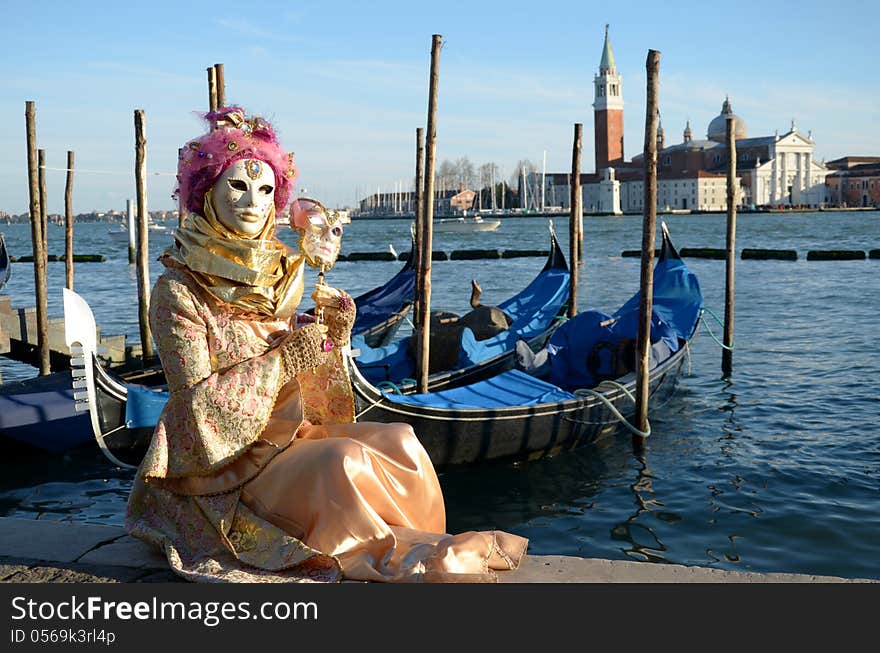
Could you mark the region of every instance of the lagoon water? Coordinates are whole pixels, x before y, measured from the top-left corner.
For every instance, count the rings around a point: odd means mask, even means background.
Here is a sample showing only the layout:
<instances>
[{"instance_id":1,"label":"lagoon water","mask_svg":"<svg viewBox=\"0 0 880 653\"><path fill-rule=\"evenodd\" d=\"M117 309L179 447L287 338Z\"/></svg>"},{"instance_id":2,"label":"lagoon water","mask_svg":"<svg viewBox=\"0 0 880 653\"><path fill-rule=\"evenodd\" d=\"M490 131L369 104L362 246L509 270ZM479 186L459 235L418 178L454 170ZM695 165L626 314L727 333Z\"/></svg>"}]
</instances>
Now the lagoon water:
<instances>
[{"instance_id":1,"label":"lagoon water","mask_svg":"<svg viewBox=\"0 0 880 653\"><path fill-rule=\"evenodd\" d=\"M530 538L530 553L678 563L744 571L804 573L880 579L880 363L874 338L880 327L880 260L807 262L807 251L815 249L872 249L880 247L880 211L738 215L736 248L796 249L798 261L736 261L736 305L734 371L731 380L721 379L721 350L704 326L720 337L721 327L707 314L675 398L650 413L653 432L642 455L634 455L627 432L582 450L523 464L496 464L442 475L450 531L501 528ZM0 516L121 524L131 475L107 463L96 449L87 448L62 457L20 455L0 461ZM77 264L74 288L90 302L103 333L123 333L138 340L135 272L128 264L125 245L111 241L106 223L76 225L75 253L102 253L107 262ZM640 260L619 255L641 246L641 217L585 217L585 262L579 272L579 307L612 311L637 289ZM434 262L432 308L466 312L473 277L483 286L483 303L495 303L515 293L539 270L543 258ZM434 249L505 248L547 248L547 219L511 216L494 233L434 235ZM346 228L343 251L409 250L409 225L407 220L357 220ZM663 215L677 247L725 247L726 219L724 215ZM398 262L339 262L327 275L327 281L355 295L383 282L401 266ZM686 259L701 281L707 307L720 317L724 307L724 261ZM15 306L33 305L33 267L16 263L6 289ZM60 316L64 263L49 263L49 316ZM31 253L28 225L1 226L12 256ZM0 358L3 381L34 377L35 369ZM171 236L151 233L151 278L161 273L156 258ZM49 254L63 254L63 228L50 225ZM567 221L560 218L556 226L567 253ZM284 231L282 238L292 244L295 236Z\"/></svg>"}]
</instances>

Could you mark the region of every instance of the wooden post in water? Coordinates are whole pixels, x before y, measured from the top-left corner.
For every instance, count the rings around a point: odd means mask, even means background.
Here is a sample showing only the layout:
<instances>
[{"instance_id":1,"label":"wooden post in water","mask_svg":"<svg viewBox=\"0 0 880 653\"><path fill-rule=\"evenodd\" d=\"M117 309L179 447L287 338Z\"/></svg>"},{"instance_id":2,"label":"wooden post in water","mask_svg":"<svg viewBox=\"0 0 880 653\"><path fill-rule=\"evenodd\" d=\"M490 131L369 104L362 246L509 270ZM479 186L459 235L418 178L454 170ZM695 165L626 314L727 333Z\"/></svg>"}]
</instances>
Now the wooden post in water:
<instances>
[{"instance_id":1,"label":"wooden post in water","mask_svg":"<svg viewBox=\"0 0 880 653\"><path fill-rule=\"evenodd\" d=\"M146 200L146 155L145 116L143 110L138 109L134 111L136 156L135 173L137 204L137 272L138 296L138 312L142 352L141 361L145 363L154 356L152 338L149 323L149 288L148 216Z\"/></svg>"},{"instance_id":2,"label":"wooden post in water","mask_svg":"<svg viewBox=\"0 0 880 653\"><path fill-rule=\"evenodd\" d=\"M26 101L26 129L29 193L29 201L35 286L39 371L40 376L50 374L50 354L48 336L47 305L47 279L46 270L47 266L41 215L42 211L40 197L38 163L37 159L35 105L34 101Z\"/></svg>"},{"instance_id":3,"label":"wooden post in water","mask_svg":"<svg viewBox=\"0 0 880 653\"><path fill-rule=\"evenodd\" d=\"M40 217L44 262L48 263L48 230L47 207L46 176L45 166L46 168L45 150L39 148L38 153L38 175L40 199Z\"/></svg>"},{"instance_id":4,"label":"wooden post in water","mask_svg":"<svg viewBox=\"0 0 880 653\"><path fill-rule=\"evenodd\" d=\"M433 34L432 42L428 112L425 154L425 174L423 200L423 226L421 248L421 256L417 294L421 300L421 311L417 334L419 339L417 370L418 391L422 393L427 392L429 369L430 309L432 252L432 228L434 204L434 168L436 149L436 136L437 95L439 78L439 58L442 41L441 35Z\"/></svg>"},{"instance_id":5,"label":"wooden post in water","mask_svg":"<svg viewBox=\"0 0 880 653\"><path fill-rule=\"evenodd\" d=\"M724 377L729 377L732 372L732 359L734 340L734 277L735 255L736 215L736 187L737 183L736 166L735 117L728 117L726 121L727 171L727 222L726 245L726 275L724 328L722 356L722 372Z\"/></svg>"},{"instance_id":6,"label":"wooden post in water","mask_svg":"<svg viewBox=\"0 0 880 653\"><path fill-rule=\"evenodd\" d=\"M578 219L578 230L577 234L578 248L578 264L583 265L584 258L583 235L583 204L581 200L581 204L580 213Z\"/></svg>"},{"instance_id":7,"label":"wooden post in water","mask_svg":"<svg viewBox=\"0 0 880 653\"><path fill-rule=\"evenodd\" d=\"M137 232L137 222L134 205L132 199L127 199L126 209L128 236L128 261L130 265L136 264L137 260L136 252Z\"/></svg>"},{"instance_id":8,"label":"wooden post in water","mask_svg":"<svg viewBox=\"0 0 880 653\"><path fill-rule=\"evenodd\" d=\"M416 163L414 191L415 199L415 218L414 222L415 228L413 254L414 258L413 266L418 276L422 267L422 244L424 237L424 227L423 220L424 212L422 202L424 178L424 154L425 150L424 139L424 128L418 127L416 131ZM422 307L422 303L420 295L416 293L413 312L414 324L420 324Z\"/></svg>"},{"instance_id":9,"label":"wooden post in water","mask_svg":"<svg viewBox=\"0 0 880 653\"><path fill-rule=\"evenodd\" d=\"M73 237L73 226L74 218L72 206L73 175L74 171L74 151L67 151L67 163L65 193L65 285L67 289L73 290L73 279L74 275L73 256L74 252Z\"/></svg>"},{"instance_id":10,"label":"wooden post in water","mask_svg":"<svg viewBox=\"0 0 880 653\"><path fill-rule=\"evenodd\" d=\"M214 64L216 88L216 102L217 108L225 107L226 105L225 83L224 70L224 65L221 63Z\"/></svg>"},{"instance_id":11,"label":"wooden post in water","mask_svg":"<svg viewBox=\"0 0 880 653\"><path fill-rule=\"evenodd\" d=\"M649 425L648 416L651 322L653 306L653 267L656 233L657 159L657 132L658 110L659 66L660 53L655 50L649 50L646 61L647 82L646 117L644 143L644 198L640 285L639 321L636 355L636 429L647 433ZM634 448L641 448L644 444L644 437L633 434L632 440Z\"/></svg>"},{"instance_id":12,"label":"wooden post in water","mask_svg":"<svg viewBox=\"0 0 880 653\"><path fill-rule=\"evenodd\" d=\"M216 72L215 66L207 67L208 89L209 111L215 111L218 107Z\"/></svg>"},{"instance_id":13,"label":"wooden post in water","mask_svg":"<svg viewBox=\"0 0 880 653\"><path fill-rule=\"evenodd\" d=\"M577 315L579 258L579 226L582 209L582 193L580 179L580 165L582 146L582 123L575 123L574 128L570 192L569 250L570 273L570 291L568 317L571 318Z\"/></svg>"}]
</instances>

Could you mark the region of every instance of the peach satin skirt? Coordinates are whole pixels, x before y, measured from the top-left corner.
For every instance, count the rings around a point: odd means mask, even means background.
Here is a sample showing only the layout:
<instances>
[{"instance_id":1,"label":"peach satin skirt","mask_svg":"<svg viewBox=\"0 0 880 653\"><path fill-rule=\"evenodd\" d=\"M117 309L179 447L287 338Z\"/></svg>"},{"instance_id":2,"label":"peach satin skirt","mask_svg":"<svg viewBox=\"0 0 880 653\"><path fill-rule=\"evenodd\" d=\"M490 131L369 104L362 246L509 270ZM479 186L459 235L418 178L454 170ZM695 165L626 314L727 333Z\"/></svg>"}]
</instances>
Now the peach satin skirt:
<instances>
[{"instance_id":1,"label":"peach satin skirt","mask_svg":"<svg viewBox=\"0 0 880 653\"><path fill-rule=\"evenodd\" d=\"M316 549L335 556L341 564L346 579L368 581L412 581L467 582L496 580L494 571L517 568L527 547L527 539L500 531L470 532L454 535L446 534L444 501L437 476L428 455L408 424L357 423L327 426L303 425L292 444L277 456L255 478L244 485L241 500L255 513Z\"/></svg>"}]
</instances>

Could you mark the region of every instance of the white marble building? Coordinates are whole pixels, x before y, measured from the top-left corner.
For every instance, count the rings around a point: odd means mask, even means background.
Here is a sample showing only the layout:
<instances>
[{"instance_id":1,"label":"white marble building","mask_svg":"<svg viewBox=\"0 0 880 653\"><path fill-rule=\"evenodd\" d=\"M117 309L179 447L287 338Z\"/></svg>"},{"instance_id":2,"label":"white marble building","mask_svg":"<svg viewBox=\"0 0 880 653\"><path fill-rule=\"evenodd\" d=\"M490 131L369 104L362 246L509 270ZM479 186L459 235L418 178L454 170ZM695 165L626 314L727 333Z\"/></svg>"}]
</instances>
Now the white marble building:
<instances>
[{"instance_id":1,"label":"white marble building","mask_svg":"<svg viewBox=\"0 0 880 653\"><path fill-rule=\"evenodd\" d=\"M758 139L746 139L746 141L765 141L757 145L766 153L762 161L761 153L751 152L745 148L748 143L737 143L739 173L745 192L744 204L757 206L796 205L812 205L821 206L825 201L825 177L830 171L824 164L815 160L813 154L815 144L810 135L805 136L798 131L793 120L789 133Z\"/></svg>"}]
</instances>

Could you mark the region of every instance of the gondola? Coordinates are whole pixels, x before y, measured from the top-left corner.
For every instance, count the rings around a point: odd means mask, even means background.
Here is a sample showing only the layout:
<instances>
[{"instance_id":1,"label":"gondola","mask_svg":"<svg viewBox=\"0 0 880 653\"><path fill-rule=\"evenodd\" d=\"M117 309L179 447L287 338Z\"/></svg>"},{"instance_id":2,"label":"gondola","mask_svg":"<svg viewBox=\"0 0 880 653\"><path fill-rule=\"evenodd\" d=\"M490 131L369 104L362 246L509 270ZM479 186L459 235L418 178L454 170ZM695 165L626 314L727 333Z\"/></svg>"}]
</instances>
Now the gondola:
<instances>
[{"instance_id":1,"label":"gondola","mask_svg":"<svg viewBox=\"0 0 880 653\"><path fill-rule=\"evenodd\" d=\"M121 467L136 467L149 444L158 415L167 398L161 367L121 377L105 370L95 355L96 324L90 307L78 294L64 289L65 336L67 344L71 349L71 365L78 409L89 412L95 439L108 458ZM503 338L475 343L483 358L465 369L433 375L429 381L429 389L437 389L483 377L513 366L513 344L507 341L526 336L535 347L544 342L552 328L565 310L568 297L568 268L551 228L552 247L544 268L525 290L501 305L510 311L534 309L534 314L521 316L521 325ZM548 298L553 301L547 305L542 302ZM352 340L363 343L363 337Z\"/></svg>"},{"instance_id":2,"label":"gondola","mask_svg":"<svg viewBox=\"0 0 880 653\"><path fill-rule=\"evenodd\" d=\"M635 373L631 370L590 387L565 387L512 368L473 384L421 394L404 394L391 386L377 387L365 379L351 357L347 358L359 421L401 422L410 423L439 471L494 461L532 459L587 445L629 426L634 412ZM75 318L69 322L84 325L82 335L73 334L72 350L81 343L83 356L72 361L75 386L82 389L77 398L89 412L98 444L111 461L125 467L137 467L150 440L157 415L168 396L156 389L120 380L105 372L93 355L94 328L87 328L91 313L84 301L69 290L65 292L65 312ZM656 409L672 397L689 354L689 348L702 315L703 299L698 280L678 255L664 226L663 244L654 275L653 295L652 364L649 374L649 404ZM592 311L584 312L560 326L549 342L564 332L576 337L580 346L592 345L590 355L580 357L589 365L594 352L602 353L635 338L635 320L640 302L638 292L611 316ZM611 337L601 329L616 325L624 326Z\"/></svg>"},{"instance_id":3,"label":"gondola","mask_svg":"<svg viewBox=\"0 0 880 653\"><path fill-rule=\"evenodd\" d=\"M4 287L11 274L11 265L4 238L2 233L0 233L0 290Z\"/></svg>"},{"instance_id":4,"label":"gondola","mask_svg":"<svg viewBox=\"0 0 880 653\"><path fill-rule=\"evenodd\" d=\"M567 313L570 288L570 271L550 221L549 226L550 247L544 266L525 288L496 306L511 320L508 328L479 341L470 328L463 328L458 346L457 358L448 369L432 371L428 379L428 388L433 391L465 384L494 375L513 366L514 347L518 340L525 340L533 347L542 346L552 331ZM351 348L356 352L355 363L364 378L376 385L392 385L405 394L415 388L416 364L411 352L410 335L383 347L365 347L362 339L353 335Z\"/></svg>"},{"instance_id":5,"label":"gondola","mask_svg":"<svg viewBox=\"0 0 880 653\"><path fill-rule=\"evenodd\" d=\"M410 423L439 471L491 461L534 459L591 443L626 426L634 413L636 376L634 369L614 378L606 378L592 387L565 387L514 368L470 385L421 394L403 394L388 386L378 387L370 383L353 362L348 365L356 400L358 420ZM654 275L652 340L662 325L666 336L652 345L652 367L649 373L649 402L655 407L666 402L673 394L702 313L703 299L699 284L675 250L664 224L663 244ZM565 329L578 337L575 351L591 350L581 361L589 367L593 353L597 358L636 337L639 296L638 292L610 317L590 310L571 319L555 333L549 344ZM617 324L621 325L615 339L602 340ZM568 363L577 362L574 358L565 359Z\"/></svg>"},{"instance_id":6,"label":"gondola","mask_svg":"<svg viewBox=\"0 0 880 653\"><path fill-rule=\"evenodd\" d=\"M0 384L0 445L5 453L13 451L38 451L56 455L94 441L94 435L87 415L75 410L74 391L71 387L71 375L68 370L21 381L17 381Z\"/></svg>"},{"instance_id":7,"label":"gondola","mask_svg":"<svg viewBox=\"0 0 880 653\"><path fill-rule=\"evenodd\" d=\"M414 252L414 241L411 241L411 251L402 269L387 282L354 298L357 311L355 322L352 328L352 333L360 336L369 347L381 347L387 345L392 341L413 305L416 282Z\"/></svg>"}]
</instances>

